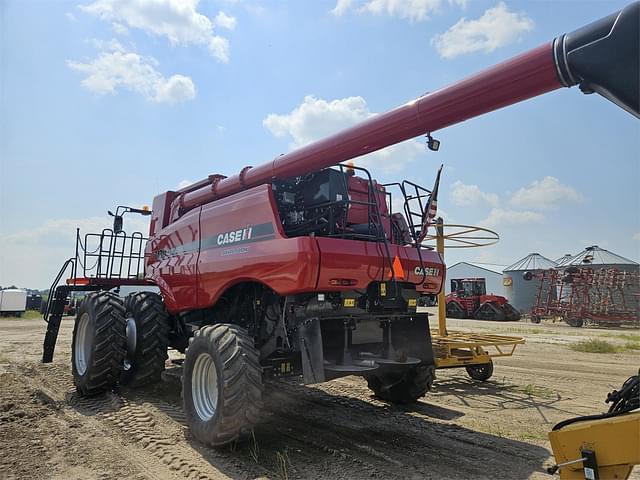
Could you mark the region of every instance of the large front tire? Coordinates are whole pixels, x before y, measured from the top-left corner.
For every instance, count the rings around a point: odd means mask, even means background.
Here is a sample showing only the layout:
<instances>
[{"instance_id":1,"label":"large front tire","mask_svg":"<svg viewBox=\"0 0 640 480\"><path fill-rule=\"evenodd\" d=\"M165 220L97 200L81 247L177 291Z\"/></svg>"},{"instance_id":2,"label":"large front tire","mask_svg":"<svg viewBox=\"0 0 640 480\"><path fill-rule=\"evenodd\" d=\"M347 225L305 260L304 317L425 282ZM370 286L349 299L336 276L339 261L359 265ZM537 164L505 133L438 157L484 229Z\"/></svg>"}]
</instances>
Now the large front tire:
<instances>
[{"instance_id":1,"label":"large front tire","mask_svg":"<svg viewBox=\"0 0 640 480\"><path fill-rule=\"evenodd\" d=\"M253 339L240 327L226 323L204 327L196 332L186 352L183 376L183 399L184 409L191 432L196 439L211 446L220 446L230 443L251 430L253 426L258 420L262 402L262 371L259 361L259 354L254 345Z\"/></svg>"},{"instance_id":2,"label":"large front tire","mask_svg":"<svg viewBox=\"0 0 640 480\"><path fill-rule=\"evenodd\" d=\"M426 394L431 388L435 379L435 367L432 365L420 365L401 373L391 373L383 375L372 375L367 378L369 388L373 391L375 396L381 399L392 403L403 404L413 403Z\"/></svg>"},{"instance_id":3,"label":"large front tire","mask_svg":"<svg viewBox=\"0 0 640 480\"><path fill-rule=\"evenodd\" d=\"M100 394L113 388L118 381L122 371L126 348L124 313L124 307L120 298L112 292L93 292L88 294L78 310L73 333L72 352L72 370L75 384L78 394L82 396L88 396Z\"/></svg>"},{"instance_id":4,"label":"large front tire","mask_svg":"<svg viewBox=\"0 0 640 480\"><path fill-rule=\"evenodd\" d=\"M151 292L137 292L128 296L125 301L126 313L127 355L124 361L124 369L121 382L135 387L159 382L165 367L165 363L167 358L168 340L170 326L168 316L162 299L158 294Z\"/></svg>"}]
</instances>

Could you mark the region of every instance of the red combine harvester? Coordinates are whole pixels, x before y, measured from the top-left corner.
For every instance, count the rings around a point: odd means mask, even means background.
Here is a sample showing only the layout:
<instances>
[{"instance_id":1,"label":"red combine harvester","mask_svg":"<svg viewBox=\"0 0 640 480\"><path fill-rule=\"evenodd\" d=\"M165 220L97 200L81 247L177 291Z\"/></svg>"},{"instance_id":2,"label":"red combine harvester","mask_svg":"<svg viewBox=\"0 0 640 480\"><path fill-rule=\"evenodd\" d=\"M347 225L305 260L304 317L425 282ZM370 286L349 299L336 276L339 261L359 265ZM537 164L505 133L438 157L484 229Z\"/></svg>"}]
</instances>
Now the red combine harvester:
<instances>
[{"instance_id":1,"label":"red combine harvester","mask_svg":"<svg viewBox=\"0 0 640 480\"><path fill-rule=\"evenodd\" d=\"M421 244L435 204L431 191L407 181L381 186L365 169L340 165L346 161L426 133L431 150L439 148L430 132L562 87L579 84L584 93L597 92L638 117L638 21L640 5L636 3L603 19L450 86L424 96L346 130L255 167L247 166L233 176L213 175L183 189L165 192L154 198L152 211L121 207L116 210L113 230L77 237L75 257L66 261L54 284L47 311L48 328L44 343L43 362L51 362L66 298L70 291L89 291L77 313L72 346L72 372L79 395L95 395L120 384L139 385L158 380L165 365L168 347L184 352L183 381L184 408L193 436L210 445L223 445L237 438L258 420L265 376L302 376L305 385L347 375L363 375L376 396L392 402L412 402L427 393L434 379L435 365L427 314L415 311L419 296L436 294L441 290L446 269L439 254ZM151 215L148 240L140 232L128 236L121 227L125 213ZM122 300L116 293L121 286L157 286L161 294L139 291ZM391 193L399 194L404 204L403 212L392 211ZM69 267L72 272L65 284L57 286Z\"/></svg>"},{"instance_id":2,"label":"red combine harvester","mask_svg":"<svg viewBox=\"0 0 640 480\"><path fill-rule=\"evenodd\" d=\"M446 311L447 317L465 319L465 318L472 319L502 321L518 321L521 317L520 313L511 305L505 297L491 294L492 295L486 295L486 282L484 278L470 278L466 279L451 279L451 293L446 296Z\"/></svg>"}]
</instances>

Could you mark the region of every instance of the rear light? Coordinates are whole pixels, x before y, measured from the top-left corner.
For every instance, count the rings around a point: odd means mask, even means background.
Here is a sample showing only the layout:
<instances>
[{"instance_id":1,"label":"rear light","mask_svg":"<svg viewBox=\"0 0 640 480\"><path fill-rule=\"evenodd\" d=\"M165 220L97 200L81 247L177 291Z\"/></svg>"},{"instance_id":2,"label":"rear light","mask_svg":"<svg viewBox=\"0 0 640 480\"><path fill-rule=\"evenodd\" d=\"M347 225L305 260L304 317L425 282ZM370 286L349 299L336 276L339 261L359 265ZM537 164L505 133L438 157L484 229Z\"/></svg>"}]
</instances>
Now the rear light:
<instances>
[{"instance_id":1,"label":"rear light","mask_svg":"<svg viewBox=\"0 0 640 480\"><path fill-rule=\"evenodd\" d=\"M353 286L357 284L357 280L353 279L330 279L329 284L332 286Z\"/></svg>"},{"instance_id":2,"label":"rear light","mask_svg":"<svg viewBox=\"0 0 640 480\"><path fill-rule=\"evenodd\" d=\"M84 286L89 285L91 279L87 278L70 278L66 280L67 285L77 285Z\"/></svg>"}]
</instances>

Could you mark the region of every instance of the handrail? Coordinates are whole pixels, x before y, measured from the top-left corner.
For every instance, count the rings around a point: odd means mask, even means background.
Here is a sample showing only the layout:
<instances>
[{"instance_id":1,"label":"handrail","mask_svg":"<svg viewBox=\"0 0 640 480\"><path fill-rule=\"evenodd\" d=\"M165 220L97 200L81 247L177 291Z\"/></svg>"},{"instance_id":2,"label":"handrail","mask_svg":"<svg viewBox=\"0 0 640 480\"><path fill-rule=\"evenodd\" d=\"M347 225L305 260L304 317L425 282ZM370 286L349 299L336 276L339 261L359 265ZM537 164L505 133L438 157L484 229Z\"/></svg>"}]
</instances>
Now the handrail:
<instances>
[{"instance_id":1,"label":"handrail","mask_svg":"<svg viewBox=\"0 0 640 480\"><path fill-rule=\"evenodd\" d=\"M48 319L52 303L55 295L55 291L62 277L71 263L73 267L72 272L75 270L75 258L71 258L66 260L63 265L51 286L49 292L49 294L43 316L44 321L48 324Z\"/></svg>"}]
</instances>

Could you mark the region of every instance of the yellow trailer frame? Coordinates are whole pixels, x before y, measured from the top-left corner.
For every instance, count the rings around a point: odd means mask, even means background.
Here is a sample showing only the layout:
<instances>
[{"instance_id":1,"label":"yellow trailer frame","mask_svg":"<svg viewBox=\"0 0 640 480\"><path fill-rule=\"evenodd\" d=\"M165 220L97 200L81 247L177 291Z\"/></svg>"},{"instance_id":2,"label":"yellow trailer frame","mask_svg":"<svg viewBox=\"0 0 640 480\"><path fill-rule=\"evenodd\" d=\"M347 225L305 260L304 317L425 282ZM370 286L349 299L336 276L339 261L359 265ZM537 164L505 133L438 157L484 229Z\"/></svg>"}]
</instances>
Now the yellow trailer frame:
<instances>
[{"instance_id":1,"label":"yellow trailer frame","mask_svg":"<svg viewBox=\"0 0 640 480\"><path fill-rule=\"evenodd\" d=\"M500 335L472 333L457 331L448 331L446 321L446 300L443 286L438 296L438 329L431 332L436 369L464 367L471 365L479 365L492 363L492 358L512 356L517 346L525 343L525 339L521 337ZM442 218L438 218L435 225L436 235L426 235L425 240L435 240L435 248L444 261L445 239L452 243L446 248L465 248L487 246L497 243L499 237L497 233L482 227L463 225L444 225ZM445 235L445 227L453 230Z\"/></svg>"},{"instance_id":2,"label":"yellow trailer frame","mask_svg":"<svg viewBox=\"0 0 640 480\"><path fill-rule=\"evenodd\" d=\"M436 368L452 368L473 365L490 363L492 358L512 356L517 346L525 343L525 339L521 337L498 335L489 335L456 331L450 331L442 335L437 329L431 332Z\"/></svg>"}]
</instances>

